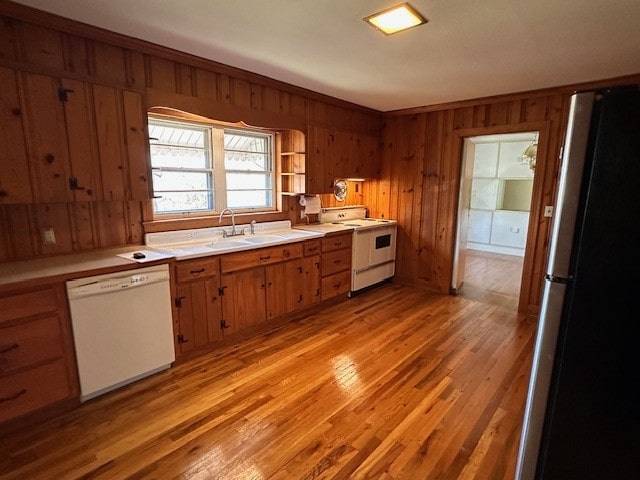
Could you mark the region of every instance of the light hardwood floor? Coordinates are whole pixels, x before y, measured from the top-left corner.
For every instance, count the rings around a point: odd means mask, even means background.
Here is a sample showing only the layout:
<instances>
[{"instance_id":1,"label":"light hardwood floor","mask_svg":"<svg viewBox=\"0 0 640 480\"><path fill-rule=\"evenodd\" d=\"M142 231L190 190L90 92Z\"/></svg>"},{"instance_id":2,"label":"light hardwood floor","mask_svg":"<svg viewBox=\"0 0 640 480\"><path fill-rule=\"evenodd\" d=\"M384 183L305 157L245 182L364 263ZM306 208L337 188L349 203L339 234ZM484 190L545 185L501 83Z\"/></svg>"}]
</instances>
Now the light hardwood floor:
<instances>
[{"instance_id":1,"label":"light hardwood floor","mask_svg":"<svg viewBox=\"0 0 640 480\"><path fill-rule=\"evenodd\" d=\"M461 295L487 303L500 305L507 309L517 309L520 290L523 264L523 257L493 253L469 249L466 253L466 259L464 277L464 282L460 290Z\"/></svg>"},{"instance_id":2,"label":"light hardwood floor","mask_svg":"<svg viewBox=\"0 0 640 480\"><path fill-rule=\"evenodd\" d=\"M499 305L460 296L441 296L392 283L314 313L277 326L264 335L212 353L88 402L70 413L33 428L0 438L0 477L10 479L125 478L256 479L376 478L397 479L512 479L533 346L534 321Z\"/></svg>"}]
</instances>

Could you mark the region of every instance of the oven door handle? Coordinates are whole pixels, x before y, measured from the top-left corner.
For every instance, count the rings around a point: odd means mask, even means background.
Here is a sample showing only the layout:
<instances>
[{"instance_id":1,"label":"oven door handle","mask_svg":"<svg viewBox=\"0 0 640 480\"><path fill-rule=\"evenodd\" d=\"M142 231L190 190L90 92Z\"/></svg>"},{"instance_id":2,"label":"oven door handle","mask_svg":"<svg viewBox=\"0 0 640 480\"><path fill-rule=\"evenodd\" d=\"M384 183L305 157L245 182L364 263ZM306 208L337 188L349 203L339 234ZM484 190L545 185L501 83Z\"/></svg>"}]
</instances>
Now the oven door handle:
<instances>
[{"instance_id":1,"label":"oven door handle","mask_svg":"<svg viewBox=\"0 0 640 480\"><path fill-rule=\"evenodd\" d=\"M380 267L391 263L395 263L395 259L393 259L384 262L369 266L355 270L353 270L353 273L358 274Z\"/></svg>"}]
</instances>

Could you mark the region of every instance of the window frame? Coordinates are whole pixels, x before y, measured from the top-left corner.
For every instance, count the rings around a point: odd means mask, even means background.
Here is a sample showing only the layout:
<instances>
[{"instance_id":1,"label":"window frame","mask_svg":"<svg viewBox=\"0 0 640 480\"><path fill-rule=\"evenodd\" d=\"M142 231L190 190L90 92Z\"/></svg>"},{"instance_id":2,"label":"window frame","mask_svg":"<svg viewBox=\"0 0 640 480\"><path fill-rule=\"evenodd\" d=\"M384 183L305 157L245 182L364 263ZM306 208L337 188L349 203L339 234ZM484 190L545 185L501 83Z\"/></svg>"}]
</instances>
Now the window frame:
<instances>
[{"instance_id":1,"label":"window frame","mask_svg":"<svg viewBox=\"0 0 640 480\"><path fill-rule=\"evenodd\" d=\"M212 190L203 190L211 193L214 209L165 212L156 212L152 197L151 210L154 220L184 219L219 215L221 211L227 207L227 197L224 136L225 132L241 134L245 132L266 138L268 147L267 158L270 170L258 171L254 173L270 175L270 187L263 190L269 192L270 206L243 208L233 208L234 213L240 214L247 213L270 213L279 211L277 204L277 191L275 141L275 133L253 128L246 128L242 126L228 126L215 123L193 121L176 118L176 119L148 113L148 124L153 122L170 126L183 126L188 129L195 127L206 131L205 140L205 150L210 161L210 168L194 168L164 167L154 168L150 158L152 178L154 171L189 172L205 172L210 174ZM152 179L152 187L153 197L157 195ZM242 173L242 170L228 170L233 173ZM149 138L150 147L155 144L151 138Z\"/></svg>"}]
</instances>

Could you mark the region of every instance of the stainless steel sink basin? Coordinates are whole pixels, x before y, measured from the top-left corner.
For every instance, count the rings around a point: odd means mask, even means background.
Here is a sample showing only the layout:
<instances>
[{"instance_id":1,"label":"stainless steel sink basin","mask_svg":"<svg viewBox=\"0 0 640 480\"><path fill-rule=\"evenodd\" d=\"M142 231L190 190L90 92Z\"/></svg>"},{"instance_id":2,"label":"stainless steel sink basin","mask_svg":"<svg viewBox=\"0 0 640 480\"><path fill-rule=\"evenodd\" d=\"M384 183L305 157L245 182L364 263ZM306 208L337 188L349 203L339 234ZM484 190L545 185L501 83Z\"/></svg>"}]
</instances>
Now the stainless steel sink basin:
<instances>
[{"instance_id":1,"label":"stainless steel sink basin","mask_svg":"<svg viewBox=\"0 0 640 480\"><path fill-rule=\"evenodd\" d=\"M255 244L274 242L283 240L286 237L278 236L273 236L262 235L258 236L248 237L243 240L245 242L249 242Z\"/></svg>"}]
</instances>

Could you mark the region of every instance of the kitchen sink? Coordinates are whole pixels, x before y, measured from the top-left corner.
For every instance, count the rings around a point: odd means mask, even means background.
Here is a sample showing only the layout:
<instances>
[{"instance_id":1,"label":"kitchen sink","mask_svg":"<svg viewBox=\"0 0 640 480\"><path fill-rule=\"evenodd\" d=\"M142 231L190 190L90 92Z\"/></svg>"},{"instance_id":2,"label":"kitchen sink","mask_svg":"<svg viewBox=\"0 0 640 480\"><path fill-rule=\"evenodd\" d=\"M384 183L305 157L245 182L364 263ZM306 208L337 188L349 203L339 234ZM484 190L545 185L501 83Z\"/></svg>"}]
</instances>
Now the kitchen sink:
<instances>
[{"instance_id":1,"label":"kitchen sink","mask_svg":"<svg viewBox=\"0 0 640 480\"><path fill-rule=\"evenodd\" d=\"M252 244L242 240L232 240L230 241L220 241L208 244L207 243L207 247L216 250L247 246Z\"/></svg>"},{"instance_id":2,"label":"kitchen sink","mask_svg":"<svg viewBox=\"0 0 640 480\"><path fill-rule=\"evenodd\" d=\"M259 236L249 237L243 240L245 242L250 242L254 244L266 243L280 241L285 239L285 237L279 236L272 236L263 235Z\"/></svg>"}]
</instances>

